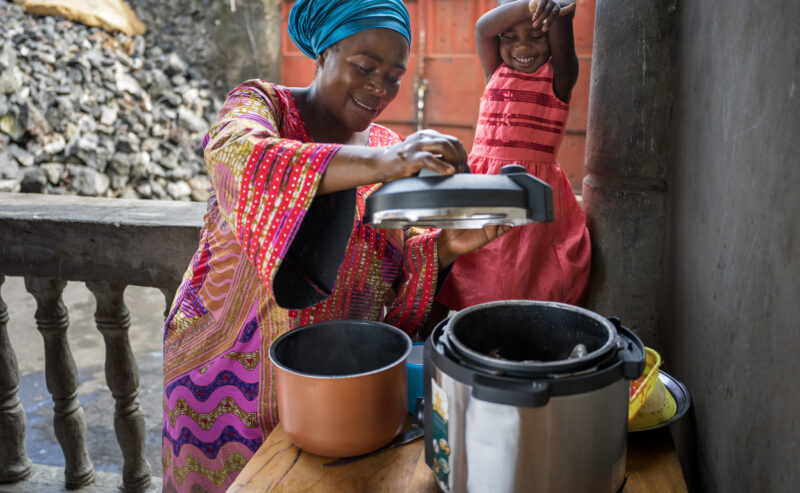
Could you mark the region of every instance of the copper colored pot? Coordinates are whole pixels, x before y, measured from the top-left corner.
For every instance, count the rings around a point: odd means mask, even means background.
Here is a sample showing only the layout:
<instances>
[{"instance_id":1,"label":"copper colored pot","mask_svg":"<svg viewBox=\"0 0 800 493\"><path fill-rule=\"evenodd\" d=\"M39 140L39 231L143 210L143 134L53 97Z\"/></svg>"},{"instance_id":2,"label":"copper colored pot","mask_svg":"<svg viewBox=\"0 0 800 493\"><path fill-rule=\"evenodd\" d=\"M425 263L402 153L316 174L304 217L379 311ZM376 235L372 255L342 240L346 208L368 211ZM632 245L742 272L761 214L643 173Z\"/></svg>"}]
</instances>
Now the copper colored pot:
<instances>
[{"instance_id":1,"label":"copper colored pot","mask_svg":"<svg viewBox=\"0 0 800 493\"><path fill-rule=\"evenodd\" d=\"M401 330L384 323L358 320L343 320L317 323L295 329L283 335L273 342L269 351L270 359L275 368L279 416L285 432L298 447L314 454L331 457L347 457L371 452L390 442L403 428L407 412L406 361L411 349L411 339Z\"/></svg>"}]
</instances>

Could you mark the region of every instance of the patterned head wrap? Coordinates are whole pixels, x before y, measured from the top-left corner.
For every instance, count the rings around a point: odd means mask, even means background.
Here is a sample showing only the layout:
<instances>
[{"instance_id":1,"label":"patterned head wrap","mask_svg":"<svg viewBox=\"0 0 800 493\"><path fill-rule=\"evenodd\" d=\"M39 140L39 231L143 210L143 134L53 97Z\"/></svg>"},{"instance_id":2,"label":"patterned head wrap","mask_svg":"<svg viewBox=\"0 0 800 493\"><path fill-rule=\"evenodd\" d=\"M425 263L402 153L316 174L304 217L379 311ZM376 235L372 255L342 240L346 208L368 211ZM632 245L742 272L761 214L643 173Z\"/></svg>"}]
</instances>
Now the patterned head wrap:
<instances>
[{"instance_id":1,"label":"patterned head wrap","mask_svg":"<svg viewBox=\"0 0 800 493\"><path fill-rule=\"evenodd\" d=\"M393 30L403 35L411 45L410 19L408 11L401 0L298 0L289 12L288 33L293 41L303 53L311 58L315 58L326 49L341 40L355 33L374 28L385 28Z\"/></svg>"}]
</instances>

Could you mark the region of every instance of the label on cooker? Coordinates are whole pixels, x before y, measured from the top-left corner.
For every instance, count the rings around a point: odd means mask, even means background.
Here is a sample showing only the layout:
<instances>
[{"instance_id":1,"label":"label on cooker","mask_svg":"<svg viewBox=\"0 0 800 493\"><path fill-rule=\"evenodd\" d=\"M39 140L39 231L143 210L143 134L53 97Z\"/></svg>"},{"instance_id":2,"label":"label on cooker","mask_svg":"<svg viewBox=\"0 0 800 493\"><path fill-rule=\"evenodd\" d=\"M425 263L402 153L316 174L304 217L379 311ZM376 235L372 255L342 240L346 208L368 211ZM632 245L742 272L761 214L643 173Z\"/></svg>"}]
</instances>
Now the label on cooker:
<instances>
[{"instance_id":1,"label":"label on cooker","mask_svg":"<svg viewBox=\"0 0 800 493\"><path fill-rule=\"evenodd\" d=\"M433 431L432 435L434 455L433 467L437 480L442 488L449 492L450 464L450 447L448 431L448 401L447 396L443 389L437 384L435 380L431 381L433 405L432 419L433 423Z\"/></svg>"}]
</instances>

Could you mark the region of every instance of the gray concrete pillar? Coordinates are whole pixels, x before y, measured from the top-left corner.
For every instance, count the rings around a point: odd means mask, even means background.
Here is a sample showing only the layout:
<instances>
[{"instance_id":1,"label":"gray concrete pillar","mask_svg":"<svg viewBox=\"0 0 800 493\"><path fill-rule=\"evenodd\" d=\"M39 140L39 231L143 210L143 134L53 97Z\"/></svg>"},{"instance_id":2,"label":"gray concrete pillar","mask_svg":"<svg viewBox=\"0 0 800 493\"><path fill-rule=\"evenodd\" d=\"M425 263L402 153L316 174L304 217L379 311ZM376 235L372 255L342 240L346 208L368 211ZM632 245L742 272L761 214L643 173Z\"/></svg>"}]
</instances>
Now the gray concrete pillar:
<instances>
[{"instance_id":1,"label":"gray concrete pillar","mask_svg":"<svg viewBox=\"0 0 800 493\"><path fill-rule=\"evenodd\" d=\"M129 342L130 314L124 302L125 285L118 285L100 281L87 281L86 285L96 298L95 322L104 339L106 352L105 365L106 382L115 401L114 424L116 434L123 456L123 489L130 493L144 491L150 486L152 470L145 456L146 424L138 399L139 381L138 367Z\"/></svg>"},{"instance_id":2,"label":"gray concrete pillar","mask_svg":"<svg viewBox=\"0 0 800 493\"><path fill-rule=\"evenodd\" d=\"M0 483L9 483L23 480L30 475L32 465L26 451L25 441L26 427L26 418L24 409L17 394L19 383L19 376L17 360L6 331L7 323L9 318L6 305L0 296ZM0 275L0 287L4 281L4 276Z\"/></svg>"},{"instance_id":3,"label":"gray concrete pillar","mask_svg":"<svg viewBox=\"0 0 800 493\"><path fill-rule=\"evenodd\" d=\"M667 217L667 166L669 158L669 135L673 85L673 28L676 0L652 0L644 3L619 0L597 0L596 9L592 72L587 129L586 176L583 183L583 200L593 244L592 271L586 306L598 313L617 316L649 345L657 344L657 315L662 289Z\"/></svg>"},{"instance_id":4,"label":"gray concrete pillar","mask_svg":"<svg viewBox=\"0 0 800 493\"><path fill-rule=\"evenodd\" d=\"M45 349L45 370L46 386L54 401L54 431L65 458L65 486L69 489L76 489L94 482L94 469L86 448L86 428L84 411L77 398L78 378L76 365L67 341L67 331L69 324L67 309L62 301L61 294L66 285L66 281L31 277L25 277L26 289L36 298L37 306L35 316L37 327L43 337Z\"/></svg>"},{"instance_id":5,"label":"gray concrete pillar","mask_svg":"<svg viewBox=\"0 0 800 493\"><path fill-rule=\"evenodd\" d=\"M263 80L279 83L281 79L282 28L281 17L281 0L262 0L264 12L264 30L265 46L260 47L263 52L262 59L265 66L262 76Z\"/></svg>"},{"instance_id":6,"label":"gray concrete pillar","mask_svg":"<svg viewBox=\"0 0 800 493\"><path fill-rule=\"evenodd\" d=\"M253 2L238 2L235 12L231 10L227 1L220 4L214 8L219 9L219 14L216 18L217 24L214 29L218 65L205 68L206 75L215 80L222 80L227 88L232 88L247 79L259 78L276 83L280 83L281 24L281 0L262 0Z\"/></svg>"}]
</instances>

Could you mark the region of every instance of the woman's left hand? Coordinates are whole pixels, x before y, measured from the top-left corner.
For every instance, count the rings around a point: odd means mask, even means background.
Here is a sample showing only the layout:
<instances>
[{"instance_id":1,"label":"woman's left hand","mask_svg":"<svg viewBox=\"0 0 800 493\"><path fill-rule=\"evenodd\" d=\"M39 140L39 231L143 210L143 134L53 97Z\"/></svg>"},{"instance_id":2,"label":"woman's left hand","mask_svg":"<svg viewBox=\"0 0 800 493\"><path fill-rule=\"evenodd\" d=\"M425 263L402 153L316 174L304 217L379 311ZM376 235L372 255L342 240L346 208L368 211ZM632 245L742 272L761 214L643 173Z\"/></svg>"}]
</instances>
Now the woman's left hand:
<instances>
[{"instance_id":1,"label":"woman's left hand","mask_svg":"<svg viewBox=\"0 0 800 493\"><path fill-rule=\"evenodd\" d=\"M445 229L441 230L438 240L439 263L442 268L448 267L451 264L461 255L475 250L483 246L511 230L512 226L504 225L488 225L480 229Z\"/></svg>"}]
</instances>

